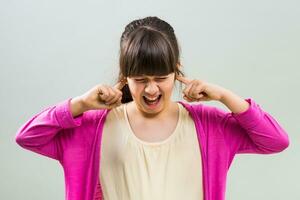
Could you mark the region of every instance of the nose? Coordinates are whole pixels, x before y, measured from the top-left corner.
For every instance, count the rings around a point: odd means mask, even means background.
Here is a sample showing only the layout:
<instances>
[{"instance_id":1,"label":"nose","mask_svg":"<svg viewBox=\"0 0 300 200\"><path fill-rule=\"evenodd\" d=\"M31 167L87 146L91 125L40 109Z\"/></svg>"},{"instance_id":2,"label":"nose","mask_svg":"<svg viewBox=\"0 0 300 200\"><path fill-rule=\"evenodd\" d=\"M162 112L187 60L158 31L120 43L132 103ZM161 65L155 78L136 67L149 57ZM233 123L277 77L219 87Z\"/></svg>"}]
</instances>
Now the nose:
<instances>
[{"instance_id":1,"label":"nose","mask_svg":"<svg viewBox=\"0 0 300 200\"><path fill-rule=\"evenodd\" d=\"M151 96L155 96L158 92L159 94L159 88L156 82L149 81L146 86L145 89L145 93Z\"/></svg>"}]
</instances>

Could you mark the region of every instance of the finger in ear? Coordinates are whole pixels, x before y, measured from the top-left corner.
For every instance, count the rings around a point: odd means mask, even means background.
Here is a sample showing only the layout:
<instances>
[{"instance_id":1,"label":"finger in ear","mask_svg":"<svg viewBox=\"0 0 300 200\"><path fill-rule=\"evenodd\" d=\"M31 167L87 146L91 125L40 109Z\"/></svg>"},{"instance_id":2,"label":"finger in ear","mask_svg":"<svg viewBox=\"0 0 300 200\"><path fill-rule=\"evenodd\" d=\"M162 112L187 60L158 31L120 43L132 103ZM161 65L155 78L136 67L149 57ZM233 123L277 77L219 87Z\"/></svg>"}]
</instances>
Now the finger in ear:
<instances>
[{"instance_id":1,"label":"finger in ear","mask_svg":"<svg viewBox=\"0 0 300 200\"><path fill-rule=\"evenodd\" d=\"M193 82L189 83L183 91L184 94L189 97L190 90L193 85Z\"/></svg>"}]
</instances>

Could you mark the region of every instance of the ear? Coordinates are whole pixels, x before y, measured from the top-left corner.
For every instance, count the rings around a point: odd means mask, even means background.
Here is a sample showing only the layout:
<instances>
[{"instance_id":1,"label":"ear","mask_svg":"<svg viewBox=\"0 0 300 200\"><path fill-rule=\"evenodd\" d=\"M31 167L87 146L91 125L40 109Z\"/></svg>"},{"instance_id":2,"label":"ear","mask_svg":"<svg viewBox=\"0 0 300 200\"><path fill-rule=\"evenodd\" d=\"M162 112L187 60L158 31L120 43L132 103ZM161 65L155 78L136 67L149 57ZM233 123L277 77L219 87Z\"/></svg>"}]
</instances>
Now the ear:
<instances>
[{"instance_id":1,"label":"ear","mask_svg":"<svg viewBox=\"0 0 300 200\"><path fill-rule=\"evenodd\" d=\"M126 84L127 84L127 77L124 77L123 75L122 81Z\"/></svg>"},{"instance_id":2,"label":"ear","mask_svg":"<svg viewBox=\"0 0 300 200\"><path fill-rule=\"evenodd\" d=\"M175 79L176 81L176 76L180 75L180 73L179 73L181 70L182 66L180 62L178 62L176 66L177 66L177 70L179 70L175 72Z\"/></svg>"}]
</instances>

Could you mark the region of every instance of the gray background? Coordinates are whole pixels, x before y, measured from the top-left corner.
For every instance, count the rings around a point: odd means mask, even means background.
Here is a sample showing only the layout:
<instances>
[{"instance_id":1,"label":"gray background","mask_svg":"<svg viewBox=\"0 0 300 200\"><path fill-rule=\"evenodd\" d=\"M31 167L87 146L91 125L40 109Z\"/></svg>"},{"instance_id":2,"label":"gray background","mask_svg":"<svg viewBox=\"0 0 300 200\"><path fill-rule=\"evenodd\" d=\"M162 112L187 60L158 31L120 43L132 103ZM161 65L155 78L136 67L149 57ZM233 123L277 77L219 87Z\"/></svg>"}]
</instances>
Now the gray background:
<instances>
[{"instance_id":1,"label":"gray background","mask_svg":"<svg viewBox=\"0 0 300 200\"><path fill-rule=\"evenodd\" d=\"M244 98L252 98L277 119L289 134L291 142L290 147L280 154L264 155L237 155L228 174L226 198L232 200L251 200L256 199L265 200L300 199L299 122L299 78L300 22L300 2L295 0L260 0L244 1L238 0L220 1L190 1L134 0L86 1L0 0L0 68L1 113L0 140L0 199L47 200L64 199L64 181L62 168L56 161L22 149L14 141L15 133L22 124L41 109L70 97L80 95L98 83L114 84L118 67L119 39L126 24L135 19L151 15L160 17L172 25L178 38L182 52L182 64L188 77L200 79L222 86L233 91ZM173 98L177 100L181 97L176 90ZM226 108L218 102L207 102L211 104Z\"/></svg>"}]
</instances>

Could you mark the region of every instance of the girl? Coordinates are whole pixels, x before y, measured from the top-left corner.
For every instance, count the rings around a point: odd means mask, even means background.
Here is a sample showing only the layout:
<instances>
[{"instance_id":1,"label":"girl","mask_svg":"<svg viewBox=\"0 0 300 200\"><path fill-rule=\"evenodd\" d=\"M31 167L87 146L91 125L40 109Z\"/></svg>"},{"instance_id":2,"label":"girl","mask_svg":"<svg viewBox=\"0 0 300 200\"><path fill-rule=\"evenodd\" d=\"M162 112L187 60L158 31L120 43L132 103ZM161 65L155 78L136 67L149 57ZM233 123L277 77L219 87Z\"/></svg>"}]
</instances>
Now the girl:
<instances>
[{"instance_id":1,"label":"girl","mask_svg":"<svg viewBox=\"0 0 300 200\"><path fill-rule=\"evenodd\" d=\"M201 80L192 80L185 77L181 70L179 50L173 28L166 22L156 17L148 17L141 19L135 20L126 26L120 40L120 68L119 77L116 85L112 87L107 85L99 84L84 94L64 101L49 107L34 116L19 129L15 141L24 148L54 159L58 160L63 167L65 178L65 196L67 200L93 200L97 199L114 200L179 200L183 199L194 200L225 200L226 178L227 172L236 154L241 153L271 154L280 152L287 148L289 144L288 135L271 115L266 112L252 99L243 99L227 89ZM171 97L176 80L186 85L183 91L184 98L187 102L172 102ZM212 100L219 101L225 105L230 111L226 112L216 107L206 105L199 103L186 103Z\"/></svg>"}]
</instances>

